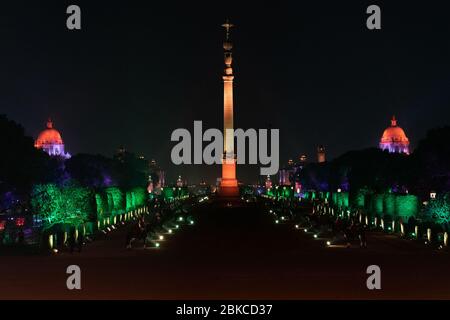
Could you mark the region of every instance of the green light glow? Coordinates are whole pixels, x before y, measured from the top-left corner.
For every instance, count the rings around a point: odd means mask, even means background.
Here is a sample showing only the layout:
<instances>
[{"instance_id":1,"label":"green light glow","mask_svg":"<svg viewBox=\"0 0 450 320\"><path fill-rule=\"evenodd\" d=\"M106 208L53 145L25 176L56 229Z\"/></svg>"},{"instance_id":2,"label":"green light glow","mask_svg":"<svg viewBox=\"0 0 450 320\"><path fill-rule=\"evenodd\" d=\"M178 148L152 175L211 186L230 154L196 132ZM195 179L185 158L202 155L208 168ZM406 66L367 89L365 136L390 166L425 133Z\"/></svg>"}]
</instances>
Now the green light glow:
<instances>
[{"instance_id":1,"label":"green light glow","mask_svg":"<svg viewBox=\"0 0 450 320\"><path fill-rule=\"evenodd\" d=\"M385 194L383 201L384 208L383 209L385 215L388 215L392 217L395 215L396 195L390 193L386 193L388 194Z\"/></svg>"},{"instance_id":2,"label":"green light glow","mask_svg":"<svg viewBox=\"0 0 450 320\"><path fill-rule=\"evenodd\" d=\"M348 192L344 192L340 191L342 192L333 193L333 201L336 206L341 207L348 207L349 205L349 196Z\"/></svg>"},{"instance_id":3,"label":"green light glow","mask_svg":"<svg viewBox=\"0 0 450 320\"><path fill-rule=\"evenodd\" d=\"M370 196L370 191L368 188L364 187L358 190L352 201L352 206L354 206L358 208L362 208L366 207L366 203L368 196L369 194Z\"/></svg>"},{"instance_id":4,"label":"green light glow","mask_svg":"<svg viewBox=\"0 0 450 320\"><path fill-rule=\"evenodd\" d=\"M98 219L100 219L105 216L109 214L108 202L108 198L106 194L104 193L97 193L95 196L97 209L97 213Z\"/></svg>"},{"instance_id":5,"label":"green light glow","mask_svg":"<svg viewBox=\"0 0 450 320\"><path fill-rule=\"evenodd\" d=\"M51 228L53 225L63 223L72 224L76 226L82 224L95 214L94 202L95 198L93 193L90 189L78 186L74 183L70 183L63 187L59 187L53 184L34 185L31 196L31 204L33 209L40 217L44 223L44 229Z\"/></svg>"},{"instance_id":6,"label":"green light glow","mask_svg":"<svg viewBox=\"0 0 450 320\"><path fill-rule=\"evenodd\" d=\"M118 188L116 187L110 187L105 190L106 194L108 195L108 199L109 211L112 214L118 214L122 213L125 209L125 201L123 192Z\"/></svg>"},{"instance_id":7,"label":"green light glow","mask_svg":"<svg viewBox=\"0 0 450 320\"><path fill-rule=\"evenodd\" d=\"M396 201L395 208L396 216L402 217L404 221L408 221L409 218L417 216L419 211L420 206L419 203L419 199L417 196L411 195L399 195L396 197Z\"/></svg>"},{"instance_id":8,"label":"green light glow","mask_svg":"<svg viewBox=\"0 0 450 320\"><path fill-rule=\"evenodd\" d=\"M145 205L147 194L145 189L144 188L136 187L126 193L126 211L135 210Z\"/></svg>"},{"instance_id":9,"label":"green light glow","mask_svg":"<svg viewBox=\"0 0 450 320\"><path fill-rule=\"evenodd\" d=\"M430 201L428 205L424 211L424 216L426 220L434 222L440 224L448 224L450 221L450 193L444 193L446 194L441 194L431 201Z\"/></svg>"}]
</instances>

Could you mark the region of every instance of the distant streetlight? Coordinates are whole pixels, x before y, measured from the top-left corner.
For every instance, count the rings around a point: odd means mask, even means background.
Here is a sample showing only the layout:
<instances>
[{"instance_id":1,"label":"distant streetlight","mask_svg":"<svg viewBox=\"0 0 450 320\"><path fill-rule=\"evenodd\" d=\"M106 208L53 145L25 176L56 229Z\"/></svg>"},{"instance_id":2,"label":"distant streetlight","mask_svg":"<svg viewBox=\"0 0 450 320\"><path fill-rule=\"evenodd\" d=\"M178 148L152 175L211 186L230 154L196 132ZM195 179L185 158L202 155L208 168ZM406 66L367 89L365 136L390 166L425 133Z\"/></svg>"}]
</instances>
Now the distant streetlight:
<instances>
[{"instance_id":1,"label":"distant streetlight","mask_svg":"<svg viewBox=\"0 0 450 320\"><path fill-rule=\"evenodd\" d=\"M337 191L339 193L343 192L342 191L341 188L338 188Z\"/></svg>"},{"instance_id":2,"label":"distant streetlight","mask_svg":"<svg viewBox=\"0 0 450 320\"><path fill-rule=\"evenodd\" d=\"M434 200L435 198L436 200L437 193L433 191L431 191L430 194L430 199Z\"/></svg>"}]
</instances>

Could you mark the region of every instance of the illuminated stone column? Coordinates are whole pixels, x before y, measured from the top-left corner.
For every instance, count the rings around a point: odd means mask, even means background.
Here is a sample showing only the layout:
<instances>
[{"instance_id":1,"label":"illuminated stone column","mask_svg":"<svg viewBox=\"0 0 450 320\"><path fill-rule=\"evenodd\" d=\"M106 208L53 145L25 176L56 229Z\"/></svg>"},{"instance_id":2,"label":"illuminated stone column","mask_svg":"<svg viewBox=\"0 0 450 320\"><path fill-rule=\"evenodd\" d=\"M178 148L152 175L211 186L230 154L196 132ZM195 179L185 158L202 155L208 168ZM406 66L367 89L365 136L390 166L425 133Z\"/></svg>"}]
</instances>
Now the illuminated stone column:
<instances>
[{"instance_id":1,"label":"illuminated stone column","mask_svg":"<svg viewBox=\"0 0 450 320\"><path fill-rule=\"evenodd\" d=\"M234 136L233 131L234 127L233 122L233 79L234 79L232 67L232 44L230 40L230 29L234 26L227 21L226 23L222 25L226 30L226 39L223 43L225 68L223 77L224 85L224 151L222 163L222 175L219 193L224 196L235 196L239 195L238 184L236 177L236 159L234 151Z\"/></svg>"}]
</instances>

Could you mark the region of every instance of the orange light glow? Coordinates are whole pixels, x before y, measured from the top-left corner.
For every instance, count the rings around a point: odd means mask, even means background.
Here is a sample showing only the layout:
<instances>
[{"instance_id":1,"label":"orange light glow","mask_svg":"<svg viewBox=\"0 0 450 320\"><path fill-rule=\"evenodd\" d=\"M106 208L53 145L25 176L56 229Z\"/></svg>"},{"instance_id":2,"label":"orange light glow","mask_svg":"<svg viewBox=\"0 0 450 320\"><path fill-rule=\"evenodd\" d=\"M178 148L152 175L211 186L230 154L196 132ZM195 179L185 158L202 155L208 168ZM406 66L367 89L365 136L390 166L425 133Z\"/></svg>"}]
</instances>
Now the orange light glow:
<instances>
[{"instance_id":1,"label":"orange light glow","mask_svg":"<svg viewBox=\"0 0 450 320\"><path fill-rule=\"evenodd\" d=\"M35 147L39 149L44 147L44 145L59 144L63 144L63 141L59 132L59 131L53 128L53 124L51 120L49 119L47 123L47 128L39 134L39 135L35 142Z\"/></svg>"}]
</instances>

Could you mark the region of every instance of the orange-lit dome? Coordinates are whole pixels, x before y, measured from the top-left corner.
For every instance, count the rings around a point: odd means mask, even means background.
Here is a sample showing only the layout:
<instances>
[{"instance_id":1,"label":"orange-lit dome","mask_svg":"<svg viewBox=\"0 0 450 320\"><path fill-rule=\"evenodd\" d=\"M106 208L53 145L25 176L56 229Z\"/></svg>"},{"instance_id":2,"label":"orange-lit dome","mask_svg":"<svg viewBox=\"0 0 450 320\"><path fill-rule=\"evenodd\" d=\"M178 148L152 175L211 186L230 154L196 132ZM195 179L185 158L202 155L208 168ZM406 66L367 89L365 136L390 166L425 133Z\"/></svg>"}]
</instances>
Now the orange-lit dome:
<instances>
[{"instance_id":1,"label":"orange-lit dome","mask_svg":"<svg viewBox=\"0 0 450 320\"><path fill-rule=\"evenodd\" d=\"M70 158L70 154L64 151L64 144L59 131L53 128L53 122L49 119L47 123L47 128L41 132L35 142L35 147L43 150L51 156L57 156L65 158Z\"/></svg>"},{"instance_id":2,"label":"orange-lit dome","mask_svg":"<svg viewBox=\"0 0 450 320\"><path fill-rule=\"evenodd\" d=\"M409 140L405 133L403 129L397 125L397 121L394 115L391 121L391 126L384 130L383 134L380 141L380 148L384 150L389 150L389 152L402 153L409 154Z\"/></svg>"},{"instance_id":3,"label":"orange-lit dome","mask_svg":"<svg viewBox=\"0 0 450 320\"><path fill-rule=\"evenodd\" d=\"M39 135L35 142L35 147L38 148L43 148L45 144L46 145L55 144L63 144L63 141L59 132L59 131L53 128L53 124L51 120L49 119L47 123L47 128L39 134Z\"/></svg>"}]
</instances>

